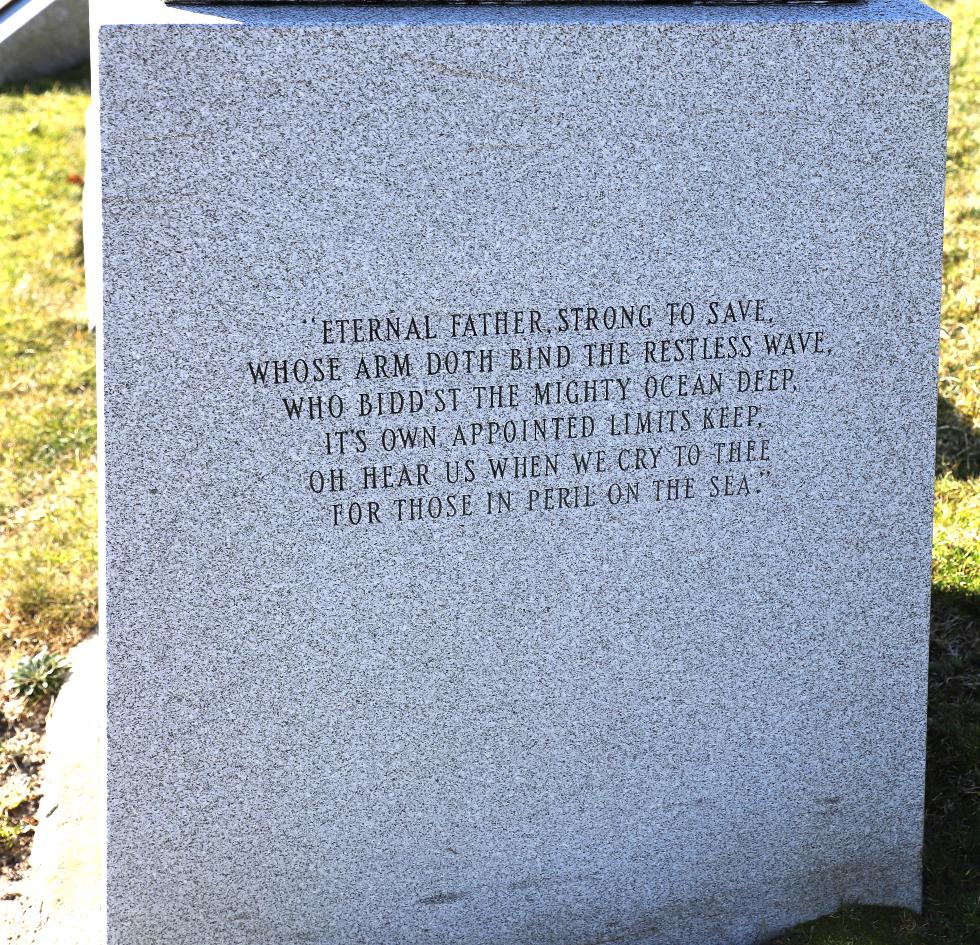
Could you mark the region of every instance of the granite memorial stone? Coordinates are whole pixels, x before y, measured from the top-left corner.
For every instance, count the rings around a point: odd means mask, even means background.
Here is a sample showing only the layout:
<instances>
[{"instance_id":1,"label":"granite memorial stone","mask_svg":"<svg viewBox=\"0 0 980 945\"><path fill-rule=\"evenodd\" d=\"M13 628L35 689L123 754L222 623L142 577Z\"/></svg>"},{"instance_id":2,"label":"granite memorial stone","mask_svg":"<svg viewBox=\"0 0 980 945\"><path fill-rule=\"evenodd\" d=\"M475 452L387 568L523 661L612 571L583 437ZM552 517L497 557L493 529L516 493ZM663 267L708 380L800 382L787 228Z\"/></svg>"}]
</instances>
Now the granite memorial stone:
<instances>
[{"instance_id":1,"label":"granite memorial stone","mask_svg":"<svg viewBox=\"0 0 980 945\"><path fill-rule=\"evenodd\" d=\"M170 6L151 2L107 4L98 37L103 189L104 615L108 647L109 943L122 945L747 945L851 901L919 907L934 434L949 31L946 20L915 0L871 0L864 4L769 6Z\"/></svg>"}]
</instances>

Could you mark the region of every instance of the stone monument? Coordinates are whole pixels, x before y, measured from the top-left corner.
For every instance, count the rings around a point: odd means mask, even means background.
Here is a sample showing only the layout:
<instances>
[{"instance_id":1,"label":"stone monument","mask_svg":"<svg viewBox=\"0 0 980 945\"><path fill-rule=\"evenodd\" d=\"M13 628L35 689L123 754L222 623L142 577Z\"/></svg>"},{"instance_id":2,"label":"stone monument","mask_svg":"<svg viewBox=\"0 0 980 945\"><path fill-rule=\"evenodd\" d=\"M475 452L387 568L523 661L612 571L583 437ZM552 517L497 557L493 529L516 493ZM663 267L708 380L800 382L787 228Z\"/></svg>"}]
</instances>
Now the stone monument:
<instances>
[{"instance_id":1,"label":"stone monument","mask_svg":"<svg viewBox=\"0 0 980 945\"><path fill-rule=\"evenodd\" d=\"M130 1L104 5L99 33L103 236L104 616L108 644L109 942L118 945L747 945L851 901L919 907L933 463L949 31L947 20L915 0L819 5L174 6Z\"/></svg>"}]
</instances>

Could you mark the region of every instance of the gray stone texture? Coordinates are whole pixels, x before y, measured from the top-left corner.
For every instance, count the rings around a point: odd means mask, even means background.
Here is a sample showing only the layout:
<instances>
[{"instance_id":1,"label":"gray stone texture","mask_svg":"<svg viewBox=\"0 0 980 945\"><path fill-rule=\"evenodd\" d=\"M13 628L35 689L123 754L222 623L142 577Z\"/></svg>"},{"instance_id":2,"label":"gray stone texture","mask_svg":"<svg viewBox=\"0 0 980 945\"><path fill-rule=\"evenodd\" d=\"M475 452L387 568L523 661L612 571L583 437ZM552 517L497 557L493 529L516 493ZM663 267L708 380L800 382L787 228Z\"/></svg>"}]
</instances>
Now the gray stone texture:
<instances>
[{"instance_id":1,"label":"gray stone texture","mask_svg":"<svg viewBox=\"0 0 980 945\"><path fill-rule=\"evenodd\" d=\"M89 0L20 0L0 11L0 83L17 82L52 74L84 62L89 56Z\"/></svg>"},{"instance_id":2,"label":"gray stone texture","mask_svg":"<svg viewBox=\"0 0 980 945\"><path fill-rule=\"evenodd\" d=\"M183 7L206 6L244 6L251 2L269 5L300 3L309 4L310 0L245 0L245 4L239 0L164 0L169 5ZM725 5L749 3L785 3L808 2L813 3L836 2L861 2L861 0L681 0L686 3L716 5ZM437 0L444 3L502 5L507 4L538 3L542 0ZM400 5L432 6L435 0L398 0ZM546 0L551 4L580 5L580 0ZM635 4L635 0L595 0L593 2ZM377 3L379 0L346 0L355 3ZM661 3L665 0L641 0L641 2Z\"/></svg>"},{"instance_id":3,"label":"gray stone texture","mask_svg":"<svg viewBox=\"0 0 980 945\"><path fill-rule=\"evenodd\" d=\"M99 33L104 236L105 623L108 649L109 941L112 945L746 945L851 900L919 907L932 488L949 24L912 0L874 0L840 7L251 7L184 10L126 3ZM656 502L648 474L639 501L627 505L334 529L327 498L306 488L310 468L329 468L324 431L379 421L286 422L280 396L435 386L433 378L263 388L248 377L248 360L336 354L347 368L361 354L557 343L559 335L447 340L449 313L539 308L551 328L562 305L651 303L657 326L566 337L568 345L714 333L664 326L666 302L765 298L771 327L824 332L826 354L725 362L718 370L793 368L794 384L776 393L724 395L731 406L759 404L773 456L746 496ZM320 346L309 319L431 314L439 342ZM595 413L603 422L587 448L672 447L716 434L612 436L604 423L614 411L714 407L719 397L633 398L626 403L550 407L552 414ZM374 441L348 466L517 453L568 452L570 443L416 450L386 458ZM641 364L565 374L646 376L711 371L709 364ZM604 498L609 477L582 477ZM453 422L491 419L468 406ZM517 380L562 378L553 368Z\"/></svg>"}]
</instances>

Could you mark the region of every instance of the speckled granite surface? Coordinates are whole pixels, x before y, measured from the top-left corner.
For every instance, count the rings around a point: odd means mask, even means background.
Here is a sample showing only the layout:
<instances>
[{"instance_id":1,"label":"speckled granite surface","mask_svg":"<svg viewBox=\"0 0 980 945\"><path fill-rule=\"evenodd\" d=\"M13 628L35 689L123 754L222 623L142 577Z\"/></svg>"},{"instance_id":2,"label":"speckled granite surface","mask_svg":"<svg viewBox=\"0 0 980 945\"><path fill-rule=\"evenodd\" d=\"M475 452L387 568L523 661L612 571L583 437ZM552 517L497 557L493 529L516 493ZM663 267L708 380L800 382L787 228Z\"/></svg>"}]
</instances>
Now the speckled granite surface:
<instances>
[{"instance_id":1,"label":"speckled granite surface","mask_svg":"<svg viewBox=\"0 0 980 945\"><path fill-rule=\"evenodd\" d=\"M109 658L109 940L112 945L744 945L850 900L918 906L948 24L922 4L892 0L836 7L258 8L188 10L133 3L100 32L104 238L105 623Z\"/></svg>"},{"instance_id":2,"label":"speckled granite surface","mask_svg":"<svg viewBox=\"0 0 980 945\"><path fill-rule=\"evenodd\" d=\"M251 2L267 5L302 3L309 5L310 0L247 0L243 3L239 0L164 0L169 5L189 7L194 6L244 6ZM762 3L776 4L783 3L820 3L863 2L863 0L682 0L690 4L727 5ZM551 5L560 4L580 4L582 0L435 0L442 3L496 5L546 2ZM398 0L399 4L431 7L435 5L433 0ZM632 3L636 5L634 0L594 0L594 2L611 3ZM381 0L347 0L352 3L378 4ZM644 0L648 3L664 3L666 0Z\"/></svg>"}]
</instances>

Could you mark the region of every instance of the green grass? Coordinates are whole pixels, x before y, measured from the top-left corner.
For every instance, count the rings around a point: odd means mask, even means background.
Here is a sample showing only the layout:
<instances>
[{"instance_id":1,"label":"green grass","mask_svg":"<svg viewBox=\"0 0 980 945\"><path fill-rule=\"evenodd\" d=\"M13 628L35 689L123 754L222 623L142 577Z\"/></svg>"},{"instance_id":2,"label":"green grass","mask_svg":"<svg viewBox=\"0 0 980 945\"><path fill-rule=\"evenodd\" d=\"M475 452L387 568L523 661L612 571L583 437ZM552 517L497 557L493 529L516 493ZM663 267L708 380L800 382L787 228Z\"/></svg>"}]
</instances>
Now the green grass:
<instances>
[{"instance_id":1,"label":"green grass","mask_svg":"<svg viewBox=\"0 0 980 945\"><path fill-rule=\"evenodd\" d=\"M88 80L82 73L6 90L0 96L0 154L5 155L0 175L0 558L4 563L0 589L0 671L18 656L46 645L63 651L91 630L96 622L95 374L94 340L87 327L84 305L80 199L84 160L84 113L89 101Z\"/></svg>"},{"instance_id":2,"label":"green grass","mask_svg":"<svg viewBox=\"0 0 980 945\"><path fill-rule=\"evenodd\" d=\"M79 75L0 92L0 292L0 561L0 667L44 645L62 652L94 626L96 618L94 341L85 326L80 228L80 176L84 173L83 118L89 100L87 81ZM925 862L925 911L922 918L902 910L853 906L780 937L781 945L979 945L980 937L980 413L980 0L945 0L937 5L954 23L939 422ZM0 847L17 843L19 825L0 822Z\"/></svg>"}]
</instances>

